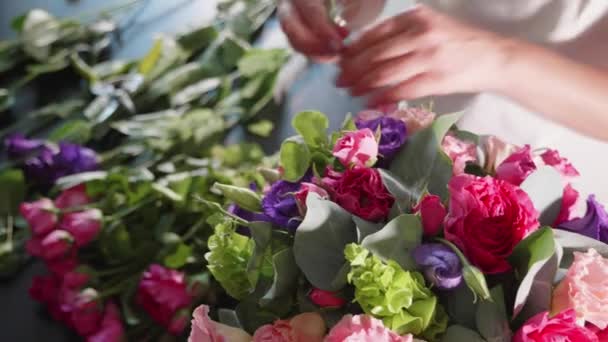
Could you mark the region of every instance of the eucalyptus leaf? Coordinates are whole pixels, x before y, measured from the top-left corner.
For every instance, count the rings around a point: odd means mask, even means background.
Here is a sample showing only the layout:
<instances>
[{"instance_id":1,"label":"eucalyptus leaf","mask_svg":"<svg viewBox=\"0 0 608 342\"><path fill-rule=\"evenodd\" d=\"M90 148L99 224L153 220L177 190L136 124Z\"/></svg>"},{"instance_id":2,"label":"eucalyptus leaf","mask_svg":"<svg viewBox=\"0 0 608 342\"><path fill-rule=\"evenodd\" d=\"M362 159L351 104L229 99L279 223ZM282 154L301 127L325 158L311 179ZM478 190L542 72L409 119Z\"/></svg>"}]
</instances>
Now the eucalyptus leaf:
<instances>
[{"instance_id":1,"label":"eucalyptus leaf","mask_svg":"<svg viewBox=\"0 0 608 342\"><path fill-rule=\"evenodd\" d=\"M520 185L521 189L525 191L540 214L539 222L544 226L552 226L559 214L561 207L563 192L563 181L559 172L552 167L548 166L544 166L539 168L528 176L525 181Z\"/></svg>"},{"instance_id":2,"label":"eucalyptus leaf","mask_svg":"<svg viewBox=\"0 0 608 342\"><path fill-rule=\"evenodd\" d=\"M221 84L220 78L207 78L190 85L174 93L171 97L171 104L174 106L181 106L201 98L206 94L218 89Z\"/></svg>"},{"instance_id":3,"label":"eucalyptus leaf","mask_svg":"<svg viewBox=\"0 0 608 342\"><path fill-rule=\"evenodd\" d=\"M266 261L265 258L273 252L269 249L272 238L272 231L273 229L271 224L266 222L252 222L248 224L252 238L255 244L253 253L248 263L247 268L248 277L252 288L256 287L260 274L265 273L263 268Z\"/></svg>"},{"instance_id":4,"label":"eucalyptus leaf","mask_svg":"<svg viewBox=\"0 0 608 342\"><path fill-rule=\"evenodd\" d=\"M487 342L475 331L459 325L451 325L446 331L441 340L441 342Z\"/></svg>"},{"instance_id":5,"label":"eucalyptus leaf","mask_svg":"<svg viewBox=\"0 0 608 342\"><path fill-rule=\"evenodd\" d=\"M211 25L205 25L197 28L185 33L178 36L177 41L182 48L190 54L193 54L206 48L217 38L219 33L215 27Z\"/></svg>"},{"instance_id":6,"label":"eucalyptus leaf","mask_svg":"<svg viewBox=\"0 0 608 342\"><path fill-rule=\"evenodd\" d=\"M476 321L477 328L480 333L487 341L496 342L511 342L512 333L509 326L509 322L506 313L500 305L496 303L499 300L504 303L504 295L501 287L492 288L492 292L497 296L493 296L493 300L482 300L477 304Z\"/></svg>"},{"instance_id":7,"label":"eucalyptus leaf","mask_svg":"<svg viewBox=\"0 0 608 342\"><path fill-rule=\"evenodd\" d=\"M127 73L134 64L132 61L118 60L111 60L94 65L91 69L92 73L96 76L97 79L103 80L120 75Z\"/></svg>"},{"instance_id":8,"label":"eucalyptus leaf","mask_svg":"<svg viewBox=\"0 0 608 342\"><path fill-rule=\"evenodd\" d=\"M64 121L62 124L51 132L48 138L48 140L56 142L63 141L68 141L79 144L84 144L90 139L92 126L89 123L83 120L76 119L74 120Z\"/></svg>"},{"instance_id":9,"label":"eucalyptus leaf","mask_svg":"<svg viewBox=\"0 0 608 342\"><path fill-rule=\"evenodd\" d=\"M272 256L272 263L274 271L274 275L272 284L270 288L260 300L260 305L263 307L271 307L277 304L282 304L281 301L289 300L292 293L294 293L297 286L299 271L291 248L286 248Z\"/></svg>"},{"instance_id":10,"label":"eucalyptus leaf","mask_svg":"<svg viewBox=\"0 0 608 342\"><path fill-rule=\"evenodd\" d=\"M172 254L165 256L164 261L164 265L169 268L178 269L184 266L188 261L188 260L192 255L192 247L182 243L178 244Z\"/></svg>"},{"instance_id":11,"label":"eucalyptus leaf","mask_svg":"<svg viewBox=\"0 0 608 342\"><path fill-rule=\"evenodd\" d=\"M564 253L560 267L569 268L574 259L574 252L586 253L591 248L595 249L597 252L605 258L608 258L608 245L600 241L580 234L559 229L554 229L553 232L556 243L560 245L563 249Z\"/></svg>"},{"instance_id":12,"label":"eucalyptus leaf","mask_svg":"<svg viewBox=\"0 0 608 342\"><path fill-rule=\"evenodd\" d=\"M327 130L329 126L329 120L323 113L315 111L307 111L296 114L291 124L309 146L318 147L327 145Z\"/></svg>"},{"instance_id":13,"label":"eucalyptus leaf","mask_svg":"<svg viewBox=\"0 0 608 342\"><path fill-rule=\"evenodd\" d=\"M383 228L383 223L376 223L367 221L357 216L353 216L352 218L356 226L357 230L357 243L362 243L363 240L368 236L378 232Z\"/></svg>"},{"instance_id":14,"label":"eucalyptus leaf","mask_svg":"<svg viewBox=\"0 0 608 342\"><path fill-rule=\"evenodd\" d=\"M388 223L379 231L364 238L361 245L380 258L385 262L391 260L396 261L404 270L408 271L415 270L417 266L413 258L412 253L415 248L421 244L423 232L422 225L419 217L415 215L402 215L397 217Z\"/></svg>"},{"instance_id":15,"label":"eucalyptus leaf","mask_svg":"<svg viewBox=\"0 0 608 342\"><path fill-rule=\"evenodd\" d=\"M279 70L285 62L288 55L287 51L283 49L250 49L238 62L238 69L242 76L250 77L262 73L270 73Z\"/></svg>"},{"instance_id":16,"label":"eucalyptus leaf","mask_svg":"<svg viewBox=\"0 0 608 342\"><path fill-rule=\"evenodd\" d=\"M308 208L306 216L296 231L293 250L296 262L308 280L316 287L331 291L337 291L335 279L346 263L344 255L344 249L346 245L357 240L356 228L351 215L335 203L322 199L314 193L309 193L306 203Z\"/></svg>"},{"instance_id":17,"label":"eucalyptus leaf","mask_svg":"<svg viewBox=\"0 0 608 342\"><path fill-rule=\"evenodd\" d=\"M242 330L242 326L236 313L234 310L223 309L219 309L218 312L218 321L223 324L227 325L234 328L241 328Z\"/></svg>"},{"instance_id":18,"label":"eucalyptus leaf","mask_svg":"<svg viewBox=\"0 0 608 342\"><path fill-rule=\"evenodd\" d=\"M406 189L411 192L409 203L417 203L420 198L427 189L432 190L444 200L446 200L448 195L445 181L451 174L451 169L448 176L445 154L441 150L441 143L443 138L450 128L462 117L461 113L445 115L440 117L429 127L415 134L403 148L399 152L395 157L390 166L390 171L400 179Z\"/></svg>"},{"instance_id":19,"label":"eucalyptus leaf","mask_svg":"<svg viewBox=\"0 0 608 342\"><path fill-rule=\"evenodd\" d=\"M294 182L297 181L305 175L310 166L311 154L308 147L301 137L291 137L282 143L280 151L280 162L284 172L283 176L285 180Z\"/></svg>"},{"instance_id":20,"label":"eucalyptus leaf","mask_svg":"<svg viewBox=\"0 0 608 342\"><path fill-rule=\"evenodd\" d=\"M388 170L382 169L378 169L382 178L384 184L387 189L395 199L395 205L399 212L408 212L415 206L416 202L414 201L417 195L416 190L408 189L406 186L395 174Z\"/></svg>"}]
</instances>

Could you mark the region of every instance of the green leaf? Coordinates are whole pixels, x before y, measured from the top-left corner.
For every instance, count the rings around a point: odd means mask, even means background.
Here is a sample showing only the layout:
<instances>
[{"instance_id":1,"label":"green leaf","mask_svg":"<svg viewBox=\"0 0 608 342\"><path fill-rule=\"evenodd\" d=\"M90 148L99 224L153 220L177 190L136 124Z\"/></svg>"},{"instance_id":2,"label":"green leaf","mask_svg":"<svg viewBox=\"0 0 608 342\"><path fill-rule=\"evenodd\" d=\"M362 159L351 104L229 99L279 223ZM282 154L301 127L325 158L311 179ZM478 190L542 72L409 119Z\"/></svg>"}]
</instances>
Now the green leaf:
<instances>
[{"instance_id":1,"label":"green leaf","mask_svg":"<svg viewBox=\"0 0 608 342\"><path fill-rule=\"evenodd\" d=\"M238 62L238 69L242 76L251 77L261 73L271 73L280 69L285 62L288 56L286 49L250 49Z\"/></svg>"},{"instance_id":2,"label":"green leaf","mask_svg":"<svg viewBox=\"0 0 608 342\"><path fill-rule=\"evenodd\" d=\"M219 309L218 312L218 322L227 325L231 327L238 328L242 329L242 326L240 322L236 312L233 310L223 309Z\"/></svg>"},{"instance_id":3,"label":"green leaf","mask_svg":"<svg viewBox=\"0 0 608 342\"><path fill-rule=\"evenodd\" d=\"M130 282L129 286L120 294L120 299L122 311L123 316L127 325L132 326L138 325L140 323L140 319L134 311L132 307L132 302L138 286L138 282L134 281L135 282Z\"/></svg>"},{"instance_id":4,"label":"green leaf","mask_svg":"<svg viewBox=\"0 0 608 342\"><path fill-rule=\"evenodd\" d=\"M161 56L163 49L163 39L157 39L152 47L148 53L140 62L138 68L139 73L145 76L149 74L157 63Z\"/></svg>"},{"instance_id":5,"label":"green leaf","mask_svg":"<svg viewBox=\"0 0 608 342\"><path fill-rule=\"evenodd\" d=\"M222 194L223 196L232 201L244 209L255 212L261 211L261 198L258 194L251 190L247 188L243 188L231 185L222 184L217 182L212 186L212 191L216 191Z\"/></svg>"},{"instance_id":6,"label":"green leaf","mask_svg":"<svg viewBox=\"0 0 608 342\"><path fill-rule=\"evenodd\" d=\"M14 103L14 96L11 92L6 89L2 88L0 88L0 112L1 112L11 107Z\"/></svg>"},{"instance_id":7,"label":"green leaf","mask_svg":"<svg viewBox=\"0 0 608 342\"><path fill-rule=\"evenodd\" d=\"M58 20L47 12L40 9L34 9L27 13L23 21L20 37L23 42L23 50L30 56L38 61L43 62L51 55L51 45L60 39L60 24Z\"/></svg>"},{"instance_id":8,"label":"green leaf","mask_svg":"<svg viewBox=\"0 0 608 342\"><path fill-rule=\"evenodd\" d=\"M0 172L0 196L0 216L12 215L12 216L17 214L20 203L24 201L26 193L26 186L23 174L21 170L12 169L8 169Z\"/></svg>"},{"instance_id":9,"label":"green leaf","mask_svg":"<svg viewBox=\"0 0 608 342\"><path fill-rule=\"evenodd\" d=\"M151 99L154 99L167 94L176 93L187 86L207 77L206 73L198 63L190 63L176 67L169 71L159 78L151 83L150 87L146 95Z\"/></svg>"},{"instance_id":10,"label":"green leaf","mask_svg":"<svg viewBox=\"0 0 608 342\"><path fill-rule=\"evenodd\" d=\"M178 194L177 193L166 186L156 182L152 184L152 189L154 190L168 199L175 202L180 202L184 201L184 197Z\"/></svg>"},{"instance_id":11,"label":"green leaf","mask_svg":"<svg viewBox=\"0 0 608 342\"><path fill-rule=\"evenodd\" d=\"M325 290L338 291L340 283L335 283L336 276L345 265L344 249L346 245L357 240L356 228L350 214L333 202L321 199L318 195L312 193L307 196L307 214L295 233L294 246L294 253L297 264L307 278L314 286Z\"/></svg>"},{"instance_id":12,"label":"green leaf","mask_svg":"<svg viewBox=\"0 0 608 342\"><path fill-rule=\"evenodd\" d=\"M477 297L465 283L461 283L457 288L451 290L451 291L440 294L441 302L445 305L448 316L451 318L451 322L468 328L474 329L476 325L476 312L477 306L475 305Z\"/></svg>"},{"instance_id":13,"label":"green leaf","mask_svg":"<svg viewBox=\"0 0 608 342\"><path fill-rule=\"evenodd\" d=\"M97 79L104 80L115 76L122 75L128 72L134 63L130 61L120 60L112 60L104 62L94 65L91 70Z\"/></svg>"},{"instance_id":14,"label":"green leaf","mask_svg":"<svg viewBox=\"0 0 608 342\"><path fill-rule=\"evenodd\" d=\"M289 298L294 293L297 286L299 271L291 248L287 248L275 254L272 258L272 263L274 272L274 276L272 284L270 288L260 300L260 305L263 307L271 307L275 304L279 304L281 299Z\"/></svg>"},{"instance_id":15,"label":"green leaf","mask_svg":"<svg viewBox=\"0 0 608 342\"><path fill-rule=\"evenodd\" d=\"M555 243L552 230L549 226L537 230L531 234L517 245L508 260L514 268L516 277L519 281L519 286L516 296L513 311L513 318L518 317L523 321L540 312L550 310L553 284L553 280L557 272L562 254L561 247Z\"/></svg>"},{"instance_id":16,"label":"green leaf","mask_svg":"<svg viewBox=\"0 0 608 342\"><path fill-rule=\"evenodd\" d=\"M14 31L18 33L22 32L25 21L27 14L26 12L25 14L18 16L14 17L11 21L11 27Z\"/></svg>"},{"instance_id":17,"label":"green leaf","mask_svg":"<svg viewBox=\"0 0 608 342\"><path fill-rule=\"evenodd\" d=\"M266 120L261 120L259 121L251 124L247 126L247 130L251 133L257 135L261 137L269 137L272 132L274 128L274 124L272 121Z\"/></svg>"},{"instance_id":18,"label":"green leaf","mask_svg":"<svg viewBox=\"0 0 608 342\"><path fill-rule=\"evenodd\" d=\"M448 169L448 160L441 150L441 143L448 130L452 126L463 116L459 113L456 114L444 115L440 117L429 127L415 134L396 156L391 164L390 171L400 179L404 186L411 194L409 199L406 198L402 199L405 203L406 199L411 203L417 203L420 198L427 189L432 193L440 196L445 201L448 195L446 180L451 176L451 167Z\"/></svg>"},{"instance_id":19,"label":"green leaf","mask_svg":"<svg viewBox=\"0 0 608 342\"><path fill-rule=\"evenodd\" d=\"M252 222L248 224L255 246L251 257L248 262L247 269L248 278L253 288L256 286L260 275L271 275L272 269L268 273L265 269L267 262L266 258L270 258L272 251L270 247L273 228L271 224L266 222Z\"/></svg>"},{"instance_id":20,"label":"green leaf","mask_svg":"<svg viewBox=\"0 0 608 342\"><path fill-rule=\"evenodd\" d=\"M442 336L441 342L486 342L478 333L472 330L462 326L458 325L451 325L447 330L443 337Z\"/></svg>"},{"instance_id":21,"label":"green leaf","mask_svg":"<svg viewBox=\"0 0 608 342\"><path fill-rule=\"evenodd\" d=\"M387 189L395 199L395 204L399 212L409 212L412 207L416 205L417 202L414 202L415 198L417 197L416 190L408 189L404 183L392 172L384 169L378 169L382 178L384 184Z\"/></svg>"},{"instance_id":22,"label":"green leaf","mask_svg":"<svg viewBox=\"0 0 608 342\"><path fill-rule=\"evenodd\" d=\"M123 263L133 256L133 246L131 240L130 234L124 225L120 224L118 225L114 224L103 228L99 239L100 243L100 248L104 256L114 264L118 264Z\"/></svg>"},{"instance_id":23,"label":"green leaf","mask_svg":"<svg viewBox=\"0 0 608 342\"><path fill-rule=\"evenodd\" d=\"M561 267L569 268L574 259L573 253L576 252L586 253L591 248L595 249L597 252L605 258L608 258L608 245L595 239L576 233L558 229L554 229L553 232L556 243L562 247L564 252L564 255L561 261Z\"/></svg>"},{"instance_id":24,"label":"green leaf","mask_svg":"<svg viewBox=\"0 0 608 342\"><path fill-rule=\"evenodd\" d=\"M479 295L482 299L486 300L490 298L490 294L484 274L476 267L468 263L463 265L462 272L465 282L469 288L475 295Z\"/></svg>"},{"instance_id":25,"label":"green leaf","mask_svg":"<svg viewBox=\"0 0 608 342\"><path fill-rule=\"evenodd\" d=\"M542 226L549 226L553 225L559 214L561 207L563 192L563 183L562 178L558 171L549 166L539 168L527 177L520 187L527 193L535 207L540 214L539 220Z\"/></svg>"},{"instance_id":26,"label":"green leaf","mask_svg":"<svg viewBox=\"0 0 608 342\"><path fill-rule=\"evenodd\" d=\"M329 120L323 113L315 111L306 111L297 114L292 121L292 125L295 129L303 138L306 143L310 146L319 147L327 145L327 130L329 126Z\"/></svg>"},{"instance_id":27,"label":"green leaf","mask_svg":"<svg viewBox=\"0 0 608 342\"><path fill-rule=\"evenodd\" d=\"M209 77L213 77L223 75L229 73L235 69L239 61L250 47L248 43L226 32L220 35L204 52L198 60L198 62Z\"/></svg>"},{"instance_id":28,"label":"green leaf","mask_svg":"<svg viewBox=\"0 0 608 342\"><path fill-rule=\"evenodd\" d=\"M378 232L383 228L383 223L378 223L370 222L356 216L351 216L356 226L357 232L357 243L361 244L363 240L368 236Z\"/></svg>"},{"instance_id":29,"label":"green leaf","mask_svg":"<svg viewBox=\"0 0 608 342\"><path fill-rule=\"evenodd\" d=\"M493 301L487 300L480 301L477 306L476 319L477 328L480 333L487 341L498 342L510 342L511 340L512 333L509 326L509 322L504 307L504 295L501 287L492 288L493 297L492 295ZM503 305L498 305L499 300Z\"/></svg>"},{"instance_id":30,"label":"green leaf","mask_svg":"<svg viewBox=\"0 0 608 342\"><path fill-rule=\"evenodd\" d=\"M308 147L301 137L292 137L282 142L280 153L280 163L284 170L283 179L294 182L297 181L304 176L310 166L311 154Z\"/></svg>"},{"instance_id":31,"label":"green leaf","mask_svg":"<svg viewBox=\"0 0 608 342\"><path fill-rule=\"evenodd\" d=\"M138 68L140 74L144 75L146 82L156 79L177 65L185 61L187 57L187 55L174 39L166 36L161 36L156 41L154 45L150 51L141 61Z\"/></svg>"},{"instance_id":32,"label":"green leaf","mask_svg":"<svg viewBox=\"0 0 608 342\"><path fill-rule=\"evenodd\" d=\"M221 79L217 77L215 78L207 78L190 85L174 93L171 97L171 103L173 107L177 107L198 100L203 97L207 94L212 92L218 89L221 84Z\"/></svg>"},{"instance_id":33,"label":"green leaf","mask_svg":"<svg viewBox=\"0 0 608 342\"><path fill-rule=\"evenodd\" d=\"M168 255L164 258L164 265L170 268L177 269L183 267L188 261L188 260L192 255L192 247L191 247L182 243L180 243L172 254Z\"/></svg>"},{"instance_id":34,"label":"green leaf","mask_svg":"<svg viewBox=\"0 0 608 342\"><path fill-rule=\"evenodd\" d=\"M206 48L217 38L219 33L215 27L206 25L195 29L185 33L181 35L177 38L177 41L182 48L190 54L193 54Z\"/></svg>"},{"instance_id":35,"label":"green leaf","mask_svg":"<svg viewBox=\"0 0 608 342\"><path fill-rule=\"evenodd\" d=\"M96 180L103 180L107 178L109 172L103 171L93 171L91 172L81 173L63 177L57 180L55 184L59 189L66 189L80 184L85 183Z\"/></svg>"},{"instance_id":36,"label":"green leaf","mask_svg":"<svg viewBox=\"0 0 608 342\"><path fill-rule=\"evenodd\" d=\"M397 262L404 270L415 270L417 267L412 255L412 251L421 244L423 232L422 225L419 217L415 215L401 215L392 220L382 229L364 238L361 245L366 248L384 261L393 260Z\"/></svg>"},{"instance_id":37,"label":"green leaf","mask_svg":"<svg viewBox=\"0 0 608 342\"><path fill-rule=\"evenodd\" d=\"M56 142L65 141L69 141L78 144L84 144L90 139L91 135L91 131L92 127L89 123L83 120L76 119L74 120L64 121L62 124L51 132L48 138L48 140Z\"/></svg>"}]
</instances>

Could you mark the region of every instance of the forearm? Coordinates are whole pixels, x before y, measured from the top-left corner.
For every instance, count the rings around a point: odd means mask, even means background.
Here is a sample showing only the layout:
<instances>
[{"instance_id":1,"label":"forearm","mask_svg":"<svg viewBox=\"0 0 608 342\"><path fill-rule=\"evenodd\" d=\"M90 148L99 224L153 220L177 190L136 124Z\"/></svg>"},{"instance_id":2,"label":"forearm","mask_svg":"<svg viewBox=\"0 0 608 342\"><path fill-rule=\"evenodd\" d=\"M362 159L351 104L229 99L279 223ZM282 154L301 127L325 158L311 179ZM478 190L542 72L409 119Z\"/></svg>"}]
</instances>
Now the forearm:
<instances>
[{"instance_id":1,"label":"forearm","mask_svg":"<svg viewBox=\"0 0 608 342\"><path fill-rule=\"evenodd\" d=\"M547 118L578 131L583 134L608 142L608 71L577 63L548 50L522 42L511 42L507 50L505 62L505 67L498 71L498 81L493 86L495 91L516 101L522 105L543 115Z\"/></svg>"}]
</instances>

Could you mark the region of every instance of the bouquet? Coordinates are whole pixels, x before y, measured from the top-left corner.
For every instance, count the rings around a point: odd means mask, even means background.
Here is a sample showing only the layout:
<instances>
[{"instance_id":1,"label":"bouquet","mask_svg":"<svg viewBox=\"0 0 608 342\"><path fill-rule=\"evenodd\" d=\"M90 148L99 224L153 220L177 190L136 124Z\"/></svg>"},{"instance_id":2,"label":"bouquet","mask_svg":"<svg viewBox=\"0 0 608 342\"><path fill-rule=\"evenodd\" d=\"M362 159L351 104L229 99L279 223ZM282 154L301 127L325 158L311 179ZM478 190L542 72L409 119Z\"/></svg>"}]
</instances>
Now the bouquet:
<instances>
[{"instance_id":1,"label":"bouquet","mask_svg":"<svg viewBox=\"0 0 608 342\"><path fill-rule=\"evenodd\" d=\"M283 141L276 170L259 170L269 183L266 187L238 187L217 182L213 188L232 203L208 218L215 231L207 240L207 269L228 297L221 306L201 305L194 312L190 341L412 341L605 341L608 337L608 214L592 195L587 200L587 213L577 218L574 209L580 194L570 185L578 170L553 149L532 150L530 146L514 146L491 136L480 136L457 129L458 114L437 117L425 109L389 107L360 113L353 119L347 117L340 131L328 133L328 119L321 113L312 111L300 113L292 121L298 135Z\"/></svg>"}]
</instances>

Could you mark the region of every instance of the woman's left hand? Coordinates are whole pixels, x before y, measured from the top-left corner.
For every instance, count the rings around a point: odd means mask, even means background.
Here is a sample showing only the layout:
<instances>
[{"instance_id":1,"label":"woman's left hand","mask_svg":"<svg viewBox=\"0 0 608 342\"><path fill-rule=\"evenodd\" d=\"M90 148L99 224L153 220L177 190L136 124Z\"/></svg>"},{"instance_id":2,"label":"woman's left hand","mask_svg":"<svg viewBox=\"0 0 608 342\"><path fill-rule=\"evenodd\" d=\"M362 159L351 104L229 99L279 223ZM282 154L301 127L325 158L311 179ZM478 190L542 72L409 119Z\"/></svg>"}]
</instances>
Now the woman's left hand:
<instances>
[{"instance_id":1,"label":"woman's left hand","mask_svg":"<svg viewBox=\"0 0 608 342\"><path fill-rule=\"evenodd\" d=\"M340 62L341 72L335 83L338 87L349 88L353 96L372 95L369 101L371 106L434 95L486 91L499 88L503 78L508 76L500 73L509 62L513 43L506 38L461 23L424 6L420 6L410 11L387 20L368 30L342 51Z\"/></svg>"}]
</instances>

